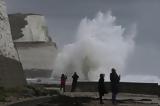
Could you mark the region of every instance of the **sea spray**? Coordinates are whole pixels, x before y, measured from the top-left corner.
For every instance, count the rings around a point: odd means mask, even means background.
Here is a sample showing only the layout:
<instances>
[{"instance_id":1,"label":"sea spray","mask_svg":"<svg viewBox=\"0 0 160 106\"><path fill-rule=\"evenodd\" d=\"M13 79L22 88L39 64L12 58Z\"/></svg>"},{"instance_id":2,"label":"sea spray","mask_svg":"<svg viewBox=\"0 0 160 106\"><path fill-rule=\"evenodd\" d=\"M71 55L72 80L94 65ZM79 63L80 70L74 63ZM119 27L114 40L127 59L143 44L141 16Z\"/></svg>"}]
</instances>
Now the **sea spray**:
<instances>
[{"instance_id":1,"label":"sea spray","mask_svg":"<svg viewBox=\"0 0 160 106\"><path fill-rule=\"evenodd\" d=\"M95 17L96 18L90 19L86 18L82 19L78 28L75 42L70 44L65 45L63 49L59 52L54 65L54 70L52 74L52 76L53 76L57 75L58 77L61 73L65 73L69 76L71 76L73 72L77 72L79 75L81 80L88 80L93 81L98 79L100 73L104 73L106 76L107 80L111 69L113 66L118 72L120 75L125 70L125 66L127 61L127 57L133 52L134 48L134 38L136 34L136 26L134 25L132 26L134 27L129 29L131 30L127 30L120 25L116 25L115 20L116 22L116 17L112 16L111 12L110 11L106 13L99 12Z\"/></svg>"}]
</instances>

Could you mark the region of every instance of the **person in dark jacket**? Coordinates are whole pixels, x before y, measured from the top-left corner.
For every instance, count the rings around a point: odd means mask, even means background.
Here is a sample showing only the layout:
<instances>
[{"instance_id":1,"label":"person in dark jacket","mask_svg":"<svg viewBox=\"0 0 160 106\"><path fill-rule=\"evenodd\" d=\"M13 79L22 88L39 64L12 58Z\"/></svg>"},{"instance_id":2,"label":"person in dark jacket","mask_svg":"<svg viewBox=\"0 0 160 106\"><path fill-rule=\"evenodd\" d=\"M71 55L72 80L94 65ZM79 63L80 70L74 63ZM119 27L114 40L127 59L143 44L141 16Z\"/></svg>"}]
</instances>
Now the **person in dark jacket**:
<instances>
[{"instance_id":1,"label":"person in dark jacket","mask_svg":"<svg viewBox=\"0 0 160 106\"><path fill-rule=\"evenodd\" d=\"M76 88L78 79L79 77L75 71L72 77L73 81L72 80L72 85L71 92L74 92Z\"/></svg>"},{"instance_id":2,"label":"person in dark jacket","mask_svg":"<svg viewBox=\"0 0 160 106\"><path fill-rule=\"evenodd\" d=\"M118 76L115 69L113 67L111 70L112 72L110 74L111 87L112 95L112 103L115 104L116 102L116 98L118 91L118 87L120 80L120 75Z\"/></svg>"},{"instance_id":3,"label":"person in dark jacket","mask_svg":"<svg viewBox=\"0 0 160 106\"><path fill-rule=\"evenodd\" d=\"M63 90L64 93L65 91L65 86L67 78L67 76L63 74L61 76L61 81L60 90L64 89Z\"/></svg>"},{"instance_id":4,"label":"person in dark jacket","mask_svg":"<svg viewBox=\"0 0 160 106\"><path fill-rule=\"evenodd\" d=\"M105 89L104 78L104 74L100 74L100 77L98 83L98 90L99 94L100 104L104 104L103 103L102 97L104 96L106 90Z\"/></svg>"}]
</instances>

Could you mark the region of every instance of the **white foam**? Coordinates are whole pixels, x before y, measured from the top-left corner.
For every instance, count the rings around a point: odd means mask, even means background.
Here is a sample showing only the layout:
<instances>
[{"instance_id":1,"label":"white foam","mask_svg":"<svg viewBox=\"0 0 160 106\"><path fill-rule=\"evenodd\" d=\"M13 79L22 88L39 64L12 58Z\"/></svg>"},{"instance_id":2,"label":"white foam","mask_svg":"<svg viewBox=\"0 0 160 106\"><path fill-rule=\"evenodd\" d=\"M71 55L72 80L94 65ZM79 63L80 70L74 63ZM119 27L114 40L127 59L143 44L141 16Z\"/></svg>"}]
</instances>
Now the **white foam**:
<instances>
[{"instance_id":1,"label":"white foam","mask_svg":"<svg viewBox=\"0 0 160 106\"><path fill-rule=\"evenodd\" d=\"M70 74L74 72L75 71L79 74L81 79L93 81L98 79L100 73L105 73L107 78L108 75L109 77L110 70L113 66L117 69L118 73L122 73L124 71L127 59L129 55L133 52L134 48L134 38L136 34L136 32L135 27L131 28L132 29L127 31L127 30L120 25L116 25L115 20L116 22L116 17L112 16L111 12L109 11L108 13L104 13L100 12L97 14L95 18L91 19L86 18L82 19L77 32L76 40L74 43L63 46L65 47L59 53L54 66L54 70L53 75L57 74L58 75L62 73Z\"/></svg>"}]
</instances>

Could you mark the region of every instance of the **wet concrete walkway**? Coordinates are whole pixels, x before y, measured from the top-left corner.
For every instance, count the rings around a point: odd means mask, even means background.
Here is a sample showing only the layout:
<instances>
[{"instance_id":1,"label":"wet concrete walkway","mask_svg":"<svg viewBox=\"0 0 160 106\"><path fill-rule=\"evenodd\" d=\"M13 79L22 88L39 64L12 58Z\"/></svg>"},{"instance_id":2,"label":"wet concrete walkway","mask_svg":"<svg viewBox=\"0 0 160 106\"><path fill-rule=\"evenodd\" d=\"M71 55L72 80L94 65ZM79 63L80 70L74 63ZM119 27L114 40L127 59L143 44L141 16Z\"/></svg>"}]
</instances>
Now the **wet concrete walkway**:
<instances>
[{"instance_id":1,"label":"wet concrete walkway","mask_svg":"<svg viewBox=\"0 0 160 106\"><path fill-rule=\"evenodd\" d=\"M160 98L159 100L158 96L154 95L149 95L135 94L123 93L119 93L117 97L118 102L117 106L160 106ZM112 105L111 100L111 93L107 94L103 97L104 101L104 104L102 105L99 104L98 95L98 93L84 92L83 93L81 92L69 93L71 92L67 92L62 94L67 96L74 97L91 97L96 99L98 100L93 100L90 102L83 105L85 106L115 106L113 105Z\"/></svg>"},{"instance_id":2,"label":"wet concrete walkway","mask_svg":"<svg viewBox=\"0 0 160 106\"><path fill-rule=\"evenodd\" d=\"M61 95L55 95L51 97L49 95L49 98L44 101L43 99L39 102L33 99L32 101L28 102L20 103L19 105L15 104L10 106L160 106L160 99L155 95L149 95L135 94L123 93L119 93L117 99L118 100L116 105L113 105L111 102L111 93L107 94L103 97L104 104L99 104L98 93L96 92L64 92L66 93L60 92Z\"/></svg>"}]
</instances>

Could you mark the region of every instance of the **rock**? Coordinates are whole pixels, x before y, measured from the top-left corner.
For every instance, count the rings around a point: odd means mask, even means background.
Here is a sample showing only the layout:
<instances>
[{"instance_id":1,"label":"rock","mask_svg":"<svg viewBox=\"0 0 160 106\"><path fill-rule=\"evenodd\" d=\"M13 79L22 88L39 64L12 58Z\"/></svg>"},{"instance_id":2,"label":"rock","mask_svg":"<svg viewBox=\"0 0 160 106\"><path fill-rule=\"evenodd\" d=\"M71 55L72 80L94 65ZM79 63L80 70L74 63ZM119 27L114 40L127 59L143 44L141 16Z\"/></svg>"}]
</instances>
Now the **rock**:
<instances>
[{"instance_id":1,"label":"rock","mask_svg":"<svg viewBox=\"0 0 160 106\"><path fill-rule=\"evenodd\" d=\"M52 39L48 36L48 29L46 23L45 17L41 15L35 14L9 14L8 17L9 15L9 20L11 25L11 29L14 41L17 42L48 42Z\"/></svg>"},{"instance_id":2,"label":"rock","mask_svg":"<svg viewBox=\"0 0 160 106\"><path fill-rule=\"evenodd\" d=\"M11 23L12 36L14 40L15 47L17 48L22 65L26 73L27 77L27 78L44 77L50 77L51 73L53 69L53 65L57 54L57 48L56 43L52 41L48 34L48 29L46 23L45 17L41 15L37 14L11 14L9 15L10 25ZM35 74L36 72L36 76Z\"/></svg>"},{"instance_id":3,"label":"rock","mask_svg":"<svg viewBox=\"0 0 160 106\"><path fill-rule=\"evenodd\" d=\"M19 60L17 52L14 46L11 34L10 27L6 10L6 5L4 1L5 0L0 0L0 33L0 66L0 86L7 87L11 87L24 86L26 83L25 77L24 75L22 66Z\"/></svg>"}]
</instances>

